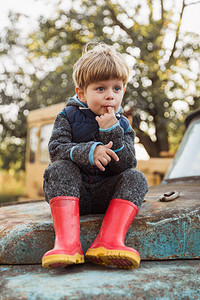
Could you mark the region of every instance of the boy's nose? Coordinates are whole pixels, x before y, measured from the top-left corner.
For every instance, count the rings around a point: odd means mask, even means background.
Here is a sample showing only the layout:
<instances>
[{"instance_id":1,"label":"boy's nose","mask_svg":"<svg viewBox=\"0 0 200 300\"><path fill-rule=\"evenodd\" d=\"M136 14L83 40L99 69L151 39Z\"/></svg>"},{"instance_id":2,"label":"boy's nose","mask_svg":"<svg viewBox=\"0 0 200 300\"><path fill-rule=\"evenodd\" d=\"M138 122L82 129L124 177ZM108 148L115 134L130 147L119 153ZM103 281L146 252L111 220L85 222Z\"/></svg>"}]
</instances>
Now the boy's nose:
<instances>
[{"instance_id":1,"label":"boy's nose","mask_svg":"<svg viewBox=\"0 0 200 300\"><path fill-rule=\"evenodd\" d=\"M106 100L111 100L115 97L113 97L113 92L112 91L108 91L106 95Z\"/></svg>"}]
</instances>

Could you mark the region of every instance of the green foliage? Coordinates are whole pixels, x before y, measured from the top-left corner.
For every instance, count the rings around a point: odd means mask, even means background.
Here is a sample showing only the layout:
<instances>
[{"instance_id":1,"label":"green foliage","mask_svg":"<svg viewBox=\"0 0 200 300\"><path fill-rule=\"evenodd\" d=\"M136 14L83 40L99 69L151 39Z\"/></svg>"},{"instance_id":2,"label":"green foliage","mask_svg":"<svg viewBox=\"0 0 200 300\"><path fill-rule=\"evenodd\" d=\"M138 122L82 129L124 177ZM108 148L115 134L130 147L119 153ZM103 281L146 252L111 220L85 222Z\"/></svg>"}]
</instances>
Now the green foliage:
<instances>
[{"instance_id":1,"label":"green foliage","mask_svg":"<svg viewBox=\"0 0 200 300\"><path fill-rule=\"evenodd\" d=\"M176 24L173 24L173 7L165 11L163 2L160 3L160 17L157 21L153 19L153 1L148 1L149 13L145 24L138 21L143 11L141 4L133 4L125 2L123 6L109 0L103 1L95 1L82 1L81 7L77 8L75 0L71 9L66 12L59 10L55 19L41 22L39 31L31 36L32 40L28 46L31 59L39 60L43 56L45 65L53 59L59 58L63 61L56 69L40 80L34 77L34 87L30 94L31 98L39 98L49 104L62 101L74 93L74 87L71 79L73 64L81 54L83 46L89 42L99 42L103 41L109 44L113 44L120 51L126 54L127 58L132 64L132 75L124 99L123 105L127 108L134 108L134 112L140 115L141 119L140 127L136 128L137 134L151 156L159 156L160 151L169 151L169 132L174 135L179 122L183 121L185 113L192 109L199 107L199 81L196 77L196 89L195 93L190 93L190 84L193 79L188 71L192 62L199 57L198 48L200 37L189 34L182 36L179 32L182 15L185 7L184 3L180 13L180 17ZM181 117L173 105L174 101L180 99L187 104L185 111L181 111ZM173 26L175 28L168 38L171 44L171 48L164 44L167 35ZM180 142L181 134L176 142Z\"/></svg>"},{"instance_id":2,"label":"green foliage","mask_svg":"<svg viewBox=\"0 0 200 300\"><path fill-rule=\"evenodd\" d=\"M174 23L175 10L173 1L172 6L166 9L164 0L157 2L160 12L155 20L154 15L154 2L149 0L145 3L130 1L119 2L108 0L82 1L81 5L77 6L77 1L73 0L71 8L65 11L57 8L57 13L54 18L47 20L39 18L39 30L32 32L25 44L20 40L16 25L20 16L11 16L12 24L1 40L2 49L1 56L6 55L11 56L13 49L20 48L26 58L29 67L28 71L19 66L14 73L5 70L0 80L11 84L15 89L15 93L11 95L2 87L0 94L1 105L15 103L19 108L17 120L8 120L1 114L3 127L2 136L4 143L0 151L3 158L1 164L2 168L7 168L19 161L18 168L23 168L24 162L26 127L25 118L29 110L65 101L70 96L74 94L74 85L72 81L72 73L73 65L80 56L83 48L88 42L103 42L114 45L117 49L125 55L131 67L131 76L124 99L123 106L140 116L140 125L135 127L137 135L151 156L159 156L161 151L176 150L184 129L183 122L186 114L190 111L200 107L199 97L200 89L199 75L194 73L194 65L199 62L199 47L200 39L198 35L187 33L180 33L181 20L186 4L181 0L183 4L179 14L179 19ZM13 148L16 136L21 142ZM177 103L183 103L182 108L177 107Z\"/></svg>"}]
</instances>

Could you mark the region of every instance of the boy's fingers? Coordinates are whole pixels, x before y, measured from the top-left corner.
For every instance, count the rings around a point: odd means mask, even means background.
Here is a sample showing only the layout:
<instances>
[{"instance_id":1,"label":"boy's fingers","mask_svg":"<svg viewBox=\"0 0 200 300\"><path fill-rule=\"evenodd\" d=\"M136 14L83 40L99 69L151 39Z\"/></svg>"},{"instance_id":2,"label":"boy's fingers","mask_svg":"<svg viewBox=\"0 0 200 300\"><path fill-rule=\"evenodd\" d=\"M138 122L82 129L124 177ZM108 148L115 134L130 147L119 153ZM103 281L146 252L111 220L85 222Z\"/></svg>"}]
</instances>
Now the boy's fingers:
<instances>
[{"instance_id":1,"label":"boy's fingers","mask_svg":"<svg viewBox=\"0 0 200 300\"><path fill-rule=\"evenodd\" d=\"M108 113L110 114L114 112L114 109L111 107L107 107Z\"/></svg>"},{"instance_id":2,"label":"boy's fingers","mask_svg":"<svg viewBox=\"0 0 200 300\"><path fill-rule=\"evenodd\" d=\"M111 140L109 143L105 145L105 147L110 149L113 145L113 142Z\"/></svg>"},{"instance_id":3,"label":"boy's fingers","mask_svg":"<svg viewBox=\"0 0 200 300\"><path fill-rule=\"evenodd\" d=\"M108 162L106 158L101 158L101 160L100 160L102 165L105 166L109 163Z\"/></svg>"},{"instance_id":4,"label":"boy's fingers","mask_svg":"<svg viewBox=\"0 0 200 300\"><path fill-rule=\"evenodd\" d=\"M95 118L98 123L100 121L100 117L98 116L95 117Z\"/></svg>"},{"instance_id":5,"label":"boy's fingers","mask_svg":"<svg viewBox=\"0 0 200 300\"><path fill-rule=\"evenodd\" d=\"M108 162L110 162L111 161L111 157L110 156L106 154L104 157L107 161Z\"/></svg>"},{"instance_id":6,"label":"boy's fingers","mask_svg":"<svg viewBox=\"0 0 200 300\"><path fill-rule=\"evenodd\" d=\"M108 155L112 157L115 161L119 161L119 157L117 155L113 150L109 149L108 148L107 153Z\"/></svg>"},{"instance_id":7,"label":"boy's fingers","mask_svg":"<svg viewBox=\"0 0 200 300\"><path fill-rule=\"evenodd\" d=\"M97 161L96 164L96 165L101 171L105 171L105 169L100 162L101 161Z\"/></svg>"}]
</instances>

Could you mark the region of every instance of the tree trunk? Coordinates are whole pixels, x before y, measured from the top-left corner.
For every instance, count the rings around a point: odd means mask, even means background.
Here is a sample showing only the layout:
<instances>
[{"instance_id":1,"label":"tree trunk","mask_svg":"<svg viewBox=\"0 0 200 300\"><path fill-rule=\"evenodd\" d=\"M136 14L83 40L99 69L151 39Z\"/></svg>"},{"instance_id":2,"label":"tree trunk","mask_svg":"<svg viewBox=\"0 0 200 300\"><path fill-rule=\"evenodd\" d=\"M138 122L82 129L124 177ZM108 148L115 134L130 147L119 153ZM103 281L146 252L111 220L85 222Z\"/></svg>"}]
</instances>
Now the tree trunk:
<instances>
[{"instance_id":1,"label":"tree trunk","mask_svg":"<svg viewBox=\"0 0 200 300\"><path fill-rule=\"evenodd\" d=\"M156 129L157 145L159 153L162 151L168 152L169 150L168 134L167 129L167 122L165 122L163 120L156 122Z\"/></svg>"},{"instance_id":2,"label":"tree trunk","mask_svg":"<svg viewBox=\"0 0 200 300\"><path fill-rule=\"evenodd\" d=\"M143 145L145 148L150 157L158 157L159 155L159 150L157 146L157 142L153 142L147 134L146 134L142 131L138 129L136 129L136 133L138 138L140 139L140 143L143 144Z\"/></svg>"}]
</instances>

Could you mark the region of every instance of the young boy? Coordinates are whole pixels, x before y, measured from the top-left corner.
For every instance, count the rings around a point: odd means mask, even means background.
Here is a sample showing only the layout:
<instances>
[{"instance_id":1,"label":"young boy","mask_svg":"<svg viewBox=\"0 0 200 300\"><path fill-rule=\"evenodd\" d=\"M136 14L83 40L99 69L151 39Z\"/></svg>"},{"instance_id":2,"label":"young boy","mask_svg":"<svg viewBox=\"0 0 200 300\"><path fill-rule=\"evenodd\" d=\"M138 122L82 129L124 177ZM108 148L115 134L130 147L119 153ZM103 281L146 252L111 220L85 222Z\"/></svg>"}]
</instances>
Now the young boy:
<instances>
[{"instance_id":1,"label":"young boy","mask_svg":"<svg viewBox=\"0 0 200 300\"><path fill-rule=\"evenodd\" d=\"M74 67L73 77L75 84L76 95L69 99L65 108L57 116L49 143L49 150L51 162L44 174L44 191L46 199L50 204L56 237L54 248L43 255L42 266L48 268L65 266L76 263L84 263L84 257L80 241L80 228L79 209L81 214L105 214L99 234L85 254L89 261L106 266L111 264L117 267L131 269L139 266L140 256L137 251L124 245L124 238L133 220L138 212L148 188L147 180L143 174L136 169L136 162L134 146L134 132L127 119L122 114L121 103L124 95L129 74L129 69L122 55L112 47L105 44L97 44L93 49L86 52L77 62Z\"/></svg>"}]
</instances>

